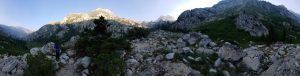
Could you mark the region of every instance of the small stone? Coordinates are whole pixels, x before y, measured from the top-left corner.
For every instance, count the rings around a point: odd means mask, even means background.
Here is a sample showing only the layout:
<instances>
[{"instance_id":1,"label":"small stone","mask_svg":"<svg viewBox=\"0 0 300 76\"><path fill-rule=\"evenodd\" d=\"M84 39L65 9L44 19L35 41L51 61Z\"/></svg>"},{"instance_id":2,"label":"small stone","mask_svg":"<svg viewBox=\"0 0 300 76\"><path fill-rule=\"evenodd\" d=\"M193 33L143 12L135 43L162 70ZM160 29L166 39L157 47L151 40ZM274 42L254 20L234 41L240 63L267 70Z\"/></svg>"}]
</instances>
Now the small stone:
<instances>
[{"instance_id":1,"label":"small stone","mask_svg":"<svg viewBox=\"0 0 300 76\"><path fill-rule=\"evenodd\" d=\"M279 51L280 56L281 55L284 55L285 53L285 52L281 50L282 51Z\"/></svg>"},{"instance_id":2,"label":"small stone","mask_svg":"<svg viewBox=\"0 0 300 76\"><path fill-rule=\"evenodd\" d=\"M33 48L31 49L30 50L30 54L32 55L36 55L40 52L40 48Z\"/></svg>"},{"instance_id":3,"label":"small stone","mask_svg":"<svg viewBox=\"0 0 300 76\"><path fill-rule=\"evenodd\" d=\"M209 69L209 72L216 73L218 72L214 69Z\"/></svg>"},{"instance_id":4,"label":"small stone","mask_svg":"<svg viewBox=\"0 0 300 76\"><path fill-rule=\"evenodd\" d=\"M229 72L225 70L226 71L223 71L224 76L230 76L230 73Z\"/></svg>"},{"instance_id":5,"label":"small stone","mask_svg":"<svg viewBox=\"0 0 300 76\"><path fill-rule=\"evenodd\" d=\"M234 68L232 69L236 68L234 64L233 66L233 64L229 62L228 64L230 68Z\"/></svg>"},{"instance_id":6,"label":"small stone","mask_svg":"<svg viewBox=\"0 0 300 76\"><path fill-rule=\"evenodd\" d=\"M196 53L203 54L211 54L215 53L214 50L201 47L199 47L196 51Z\"/></svg>"},{"instance_id":7,"label":"small stone","mask_svg":"<svg viewBox=\"0 0 300 76\"><path fill-rule=\"evenodd\" d=\"M88 69L84 69L82 72L82 74L90 75L89 74L89 70Z\"/></svg>"},{"instance_id":8,"label":"small stone","mask_svg":"<svg viewBox=\"0 0 300 76\"><path fill-rule=\"evenodd\" d=\"M69 59L69 58L66 53L62 53L60 57L60 62L64 64L65 64L69 63L67 62Z\"/></svg>"},{"instance_id":9,"label":"small stone","mask_svg":"<svg viewBox=\"0 0 300 76\"><path fill-rule=\"evenodd\" d=\"M183 47L183 52L186 53L190 52L193 53L190 47L185 47L184 49Z\"/></svg>"},{"instance_id":10,"label":"small stone","mask_svg":"<svg viewBox=\"0 0 300 76\"><path fill-rule=\"evenodd\" d=\"M13 74L15 74L17 70L17 68L15 68L10 72Z\"/></svg>"},{"instance_id":11,"label":"small stone","mask_svg":"<svg viewBox=\"0 0 300 76\"><path fill-rule=\"evenodd\" d=\"M221 58L219 58L215 61L214 65L215 67L219 67L221 63L222 63Z\"/></svg>"},{"instance_id":12,"label":"small stone","mask_svg":"<svg viewBox=\"0 0 300 76\"><path fill-rule=\"evenodd\" d=\"M125 61L128 67L131 67L139 65L139 62L135 59L129 59Z\"/></svg>"},{"instance_id":13,"label":"small stone","mask_svg":"<svg viewBox=\"0 0 300 76\"><path fill-rule=\"evenodd\" d=\"M176 53L170 53L165 56L167 60L168 59L169 60L174 58L174 54Z\"/></svg>"},{"instance_id":14,"label":"small stone","mask_svg":"<svg viewBox=\"0 0 300 76\"><path fill-rule=\"evenodd\" d=\"M88 68L88 67L91 62L91 58L86 56L81 59L81 63L84 68Z\"/></svg>"},{"instance_id":15,"label":"small stone","mask_svg":"<svg viewBox=\"0 0 300 76\"><path fill-rule=\"evenodd\" d=\"M218 45L214 42L210 42L209 45L210 47L214 47Z\"/></svg>"},{"instance_id":16,"label":"small stone","mask_svg":"<svg viewBox=\"0 0 300 76\"><path fill-rule=\"evenodd\" d=\"M23 76L24 72L24 70L19 69L17 70L15 75L18 76Z\"/></svg>"},{"instance_id":17,"label":"small stone","mask_svg":"<svg viewBox=\"0 0 300 76\"><path fill-rule=\"evenodd\" d=\"M68 49L67 51L67 55L70 56L74 56L76 53L76 51L71 49Z\"/></svg>"},{"instance_id":18,"label":"small stone","mask_svg":"<svg viewBox=\"0 0 300 76\"><path fill-rule=\"evenodd\" d=\"M195 60L193 57L189 56L188 55L188 59L193 60Z\"/></svg>"},{"instance_id":19,"label":"small stone","mask_svg":"<svg viewBox=\"0 0 300 76\"><path fill-rule=\"evenodd\" d=\"M194 59L196 60L194 61L199 61L203 58L200 57L198 57Z\"/></svg>"},{"instance_id":20,"label":"small stone","mask_svg":"<svg viewBox=\"0 0 300 76\"><path fill-rule=\"evenodd\" d=\"M133 76L133 72L129 69L126 69L125 75L123 76Z\"/></svg>"}]
</instances>

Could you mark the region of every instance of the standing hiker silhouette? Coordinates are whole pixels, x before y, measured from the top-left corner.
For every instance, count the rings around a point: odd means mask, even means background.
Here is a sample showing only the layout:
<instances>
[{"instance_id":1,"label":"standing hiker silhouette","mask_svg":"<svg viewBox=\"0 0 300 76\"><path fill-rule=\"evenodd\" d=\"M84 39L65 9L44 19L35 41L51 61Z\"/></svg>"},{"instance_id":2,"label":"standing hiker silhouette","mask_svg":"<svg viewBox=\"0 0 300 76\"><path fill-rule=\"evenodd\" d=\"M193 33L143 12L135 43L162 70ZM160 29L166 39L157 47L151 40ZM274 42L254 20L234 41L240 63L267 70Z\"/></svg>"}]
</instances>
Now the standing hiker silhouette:
<instances>
[{"instance_id":1,"label":"standing hiker silhouette","mask_svg":"<svg viewBox=\"0 0 300 76\"><path fill-rule=\"evenodd\" d=\"M55 48L56 56L56 60L58 60L60 55L60 48L58 43L56 41L54 48Z\"/></svg>"}]
</instances>

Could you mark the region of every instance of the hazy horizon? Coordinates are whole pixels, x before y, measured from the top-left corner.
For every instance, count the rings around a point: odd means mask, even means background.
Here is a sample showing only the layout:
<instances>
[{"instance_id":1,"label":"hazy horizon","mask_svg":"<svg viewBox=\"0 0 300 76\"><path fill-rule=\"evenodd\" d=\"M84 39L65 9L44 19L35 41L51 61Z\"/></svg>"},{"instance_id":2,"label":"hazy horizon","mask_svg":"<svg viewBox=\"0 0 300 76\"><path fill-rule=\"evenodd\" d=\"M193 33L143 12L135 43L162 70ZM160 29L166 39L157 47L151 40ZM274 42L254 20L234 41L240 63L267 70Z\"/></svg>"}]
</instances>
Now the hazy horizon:
<instances>
[{"instance_id":1,"label":"hazy horizon","mask_svg":"<svg viewBox=\"0 0 300 76\"><path fill-rule=\"evenodd\" d=\"M24 1L16 0L0 0L0 24L12 26L18 26L26 28L35 31L44 25L50 22L59 21L63 20L66 15L72 13L82 13L91 11L97 8L101 8L108 9L115 13L117 15L121 17L132 19L138 21L147 21L156 20L160 16L164 15L168 15L172 16L177 19L177 16L184 11L195 8L211 7L213 5L217 3L222 0L150 0L152 1L146 0L96 0L91 1L75 0L50 0L46 1L36 0L28 0ZM265 0L277 5L283 5L293 12L300 13L300 5L296 4L300 2L300 0Z\"/></svg>"}]
</instances>

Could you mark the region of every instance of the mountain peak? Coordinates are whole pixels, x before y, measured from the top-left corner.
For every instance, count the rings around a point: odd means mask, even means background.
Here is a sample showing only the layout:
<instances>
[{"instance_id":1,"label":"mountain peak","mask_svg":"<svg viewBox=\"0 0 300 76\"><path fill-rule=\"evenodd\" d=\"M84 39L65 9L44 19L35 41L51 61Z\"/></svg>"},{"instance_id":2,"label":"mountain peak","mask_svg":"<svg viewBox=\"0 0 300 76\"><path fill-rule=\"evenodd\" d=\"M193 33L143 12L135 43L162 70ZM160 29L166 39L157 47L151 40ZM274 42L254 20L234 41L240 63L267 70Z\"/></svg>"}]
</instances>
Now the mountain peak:
<instances>
[{"instance_id":1,"label":"mountain peak","mask_svg":"<svg viewBox=\"0 0 300 76\"><path fill-rule=\"evenodd\" d=\"M103 12L113 15L115 14L110 10L108 9L98 8L94 11L101 12Z\"/></svg>"},{"instance_id":2,"label":"mountain peak","mask_svg":"<svg viewBox=\"0 0 300 76\"><path fill-rule=\"evenodd\" d=\"M83 21L95 19L99 18L101 16L105 17L107 19L116 19L117 17L113 12L107 9L99 8L98 8L95 10L90 12L84 13L72 13L66 16L62 22L60 22L64 24L71 23L79 22Z\"/></svg>"},{"instance_id":3,"label":"mountain peak","mask_svg":"<svg viewBox=\"0 0 300 76\"><path fill-rule=\"evenodd\" d=\"M167 15L165 16L161 16L156 20L159 21L175 21L175 18L173 16Z\"/></svg>"}]
</instances>

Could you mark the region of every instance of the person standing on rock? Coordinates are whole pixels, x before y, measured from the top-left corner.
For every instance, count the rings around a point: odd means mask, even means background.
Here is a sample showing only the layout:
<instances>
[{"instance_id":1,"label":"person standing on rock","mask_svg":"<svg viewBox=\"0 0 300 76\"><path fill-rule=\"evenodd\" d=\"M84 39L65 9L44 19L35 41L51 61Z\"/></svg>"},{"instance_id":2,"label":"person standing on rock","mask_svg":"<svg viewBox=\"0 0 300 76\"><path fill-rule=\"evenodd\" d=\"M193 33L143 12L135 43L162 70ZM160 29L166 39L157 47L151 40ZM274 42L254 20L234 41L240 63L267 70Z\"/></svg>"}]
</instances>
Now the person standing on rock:
<instances>
[{"instance_id":1,"label":"person standing on rock","mask_svg":"<svg viewBox=\"0 0 300 76\"><path fill-rule=\"evenodd\" d=\"M60 55L59 56L60 52L59 44L55 43L55 46L54 46L56 54L56 60L58 60Z\"/></svg>"}]
</instances>

